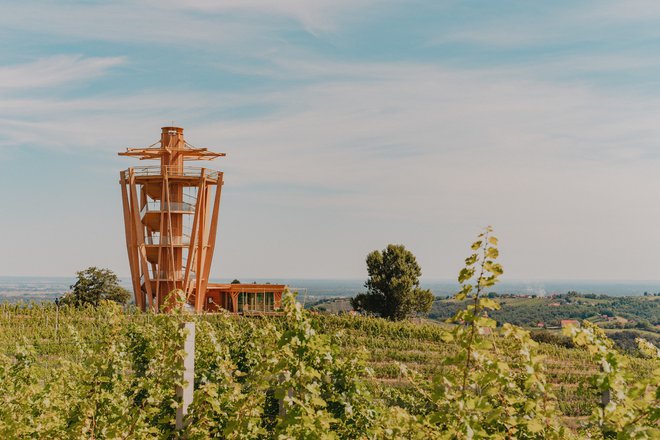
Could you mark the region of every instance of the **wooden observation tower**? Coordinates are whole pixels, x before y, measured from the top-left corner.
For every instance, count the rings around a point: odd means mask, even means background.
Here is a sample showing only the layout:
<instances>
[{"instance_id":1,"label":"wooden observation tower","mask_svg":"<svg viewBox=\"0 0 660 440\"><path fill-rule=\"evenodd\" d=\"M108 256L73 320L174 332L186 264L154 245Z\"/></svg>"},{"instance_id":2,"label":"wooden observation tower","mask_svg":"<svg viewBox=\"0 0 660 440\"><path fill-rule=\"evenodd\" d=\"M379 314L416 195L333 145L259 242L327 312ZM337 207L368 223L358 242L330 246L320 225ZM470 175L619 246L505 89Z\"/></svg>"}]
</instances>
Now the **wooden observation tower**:
<instances>
[{"instance_id":1,"label":"wooden observation tower","mask_svg":"<svg viewBox=\"0 0 660 440\"><path fill-rule=\"evenodd\" d=\"M147 148L130 148L118 155L136 157L142 160L159 160L159 165L129 168L120 172L126 240L133 287L136 305L143 310L149 309L157 310L162 306L170 292L179 289L184 292L186 301L194 304L195 311L203 311L216 238L218 214L223 180L223 172L201 167L188 167L184 162L194 160L211 160L226 155L191 146L185 141L182 127L163 127L160 140Z\"/></svg>"}]
</instances>

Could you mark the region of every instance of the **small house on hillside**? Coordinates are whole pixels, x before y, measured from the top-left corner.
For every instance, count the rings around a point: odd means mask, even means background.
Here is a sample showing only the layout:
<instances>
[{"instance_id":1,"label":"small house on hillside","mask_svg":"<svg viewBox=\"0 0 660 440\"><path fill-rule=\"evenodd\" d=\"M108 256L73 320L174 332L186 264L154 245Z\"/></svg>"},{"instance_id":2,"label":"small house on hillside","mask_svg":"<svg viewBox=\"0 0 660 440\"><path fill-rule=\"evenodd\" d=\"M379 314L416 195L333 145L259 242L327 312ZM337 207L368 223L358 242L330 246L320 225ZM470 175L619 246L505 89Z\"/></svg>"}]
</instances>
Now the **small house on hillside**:
<instances>
[{"instance_id":1,"label":"small house on hillside","mask_svg":"<svg viewBox=\"0 0 660 440\"><path fill-rule=\"evenodd\" d=\"M481 335L492 335L493 333L493 332L492 328L488 327L479 327L478 329L478 333Z\"/></svg>"},{"instance_id":2,"label":"small house on hillside","mask_svg":"<svg viewBox=\"0 0 660 440\"><path fill-rule=\"evenodd\" d=\"M579 327L580 327L580 322L577 320L572 320L568 319L570 320L561 320L560 325L561 323L561 328L565 328L570 326Z\"/></svg>"}]
</instances>

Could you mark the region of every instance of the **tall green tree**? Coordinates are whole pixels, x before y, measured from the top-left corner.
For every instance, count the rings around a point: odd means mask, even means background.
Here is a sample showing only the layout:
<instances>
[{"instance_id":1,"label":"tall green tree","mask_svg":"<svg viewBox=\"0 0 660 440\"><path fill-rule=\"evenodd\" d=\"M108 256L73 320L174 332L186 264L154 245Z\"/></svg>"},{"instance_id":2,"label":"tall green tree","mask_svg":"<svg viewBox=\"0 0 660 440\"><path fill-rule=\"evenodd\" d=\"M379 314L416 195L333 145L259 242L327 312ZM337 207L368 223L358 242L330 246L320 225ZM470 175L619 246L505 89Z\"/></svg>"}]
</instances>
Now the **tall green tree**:
<instances>
[{"instance_id":1,"label":"tall green tree","mask_svg":"<svg viewBox=\"0 0 660 440\"><path fill-rule=\"evenodd\" d=\"M73 290L67 293L61 298L60 303L66 305L82 306L88 304L96 306L103 300L113 301L122 304L127 303L130 297L130 293L124 288L119 285L119 279L111 270L102 268L90 267L82 271L77 272L77 280L75 284L69 287Z\"/></svg>"},{"instance_id":2,"label":"tall green tree","mask_svg":"<svg viewBox=\"0 0 660 440\"><path fill-rule=\"evenodd\" d=\"M369 279L364 283L369 292L357 295L350 301L355 310L363 310L378 314L382 317L394 320L401 320L418 313L427 313L431 308L434 298L430 290L419 288L419 278L421 274L421 269L414 255L402 245L389 244L382 252L377 250L369 253L366 260Z\"/></svg>"}]
</instances>

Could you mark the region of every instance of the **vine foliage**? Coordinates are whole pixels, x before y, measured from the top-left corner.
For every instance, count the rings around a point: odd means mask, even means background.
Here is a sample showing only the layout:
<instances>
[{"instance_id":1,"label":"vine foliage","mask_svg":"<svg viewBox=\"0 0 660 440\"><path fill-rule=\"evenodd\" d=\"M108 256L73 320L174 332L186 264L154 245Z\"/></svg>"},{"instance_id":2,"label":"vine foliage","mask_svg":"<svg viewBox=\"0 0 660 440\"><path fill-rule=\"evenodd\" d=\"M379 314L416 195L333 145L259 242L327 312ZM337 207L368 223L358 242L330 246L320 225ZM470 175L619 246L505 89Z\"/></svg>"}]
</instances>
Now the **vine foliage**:
<instances>
[{"instance_id":1,"label":"vine foliage","mask_svg":"<svg viewBox=\"0 0 660 440\"><path fill-rule=\"evenodd\" d=\"M602 406L594 405L592 416L577 428L567 428L539 346L524 329L509 324L499 325L488 315L501 305L483 294L504 274L499 259L498 243L491 228L486 228L472 245L458 278L461 288L454 300L468 304L451 318L445 327L362 317L313 316L303 309L290 291L283 297L283 316L241 318L225 314L187 315L178 307L170 307L160 314L142 313L106 300L95 307L55 307L51 305L0 305L0 438L147 439L175 438L272 439L541 439L586 438L659 439L660 391L660 350L645 340L636 341L655 369L642 377L633 370L635 363L615 350L603 331L591 323L565 330L581 354L599 366L584 393L608 397ZM375 380L366 360L375 356L376 335L383 335L388 342L406 348L423 338L444 352L440 373L431 378L401 364L406 389ZM180 324L185 321L196 322L194 399L183 431L177 431L173 420L180 403L174 390L181 384L184 331ZM360 335L364 350L347 352L344 348Z\"/></svg>"}]
</instances>

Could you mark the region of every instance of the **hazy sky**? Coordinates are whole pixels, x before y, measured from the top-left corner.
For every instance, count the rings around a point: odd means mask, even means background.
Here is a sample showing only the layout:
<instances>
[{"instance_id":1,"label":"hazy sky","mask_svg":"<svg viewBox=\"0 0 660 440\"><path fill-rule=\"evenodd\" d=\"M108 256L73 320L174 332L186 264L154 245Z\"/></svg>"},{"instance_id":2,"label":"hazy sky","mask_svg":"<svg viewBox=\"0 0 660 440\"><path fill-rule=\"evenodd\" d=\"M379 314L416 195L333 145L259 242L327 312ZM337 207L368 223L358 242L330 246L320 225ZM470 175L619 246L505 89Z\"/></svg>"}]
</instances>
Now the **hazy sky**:
<instances>
[{"instance_id":1,"label":"hazy sky","mask_svg":"<svg viewBox=\"0 0 660 440\"><path fill-rule=\"evenodd\" d=\"M128 272L118 179L119 170L142 163L115 155L128 146L146 146L158 140L161 125L184 126L188 142L228 153L213 165L226 173L213 273L213 277L365 277L364 255L389 243L403 243L416 254L427 278L454 278L479 227L492 223L499 237L506 279L660 279L660 1L531 2L511 1L242 0L60 1L4 1L0 18L0 226L2 233L0 275L69 275L90 265L108 267L125 276Z\"/></svg>"}]
</instances>

